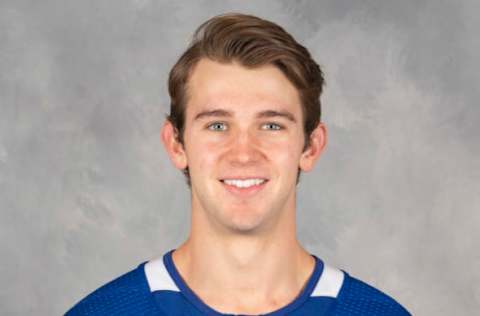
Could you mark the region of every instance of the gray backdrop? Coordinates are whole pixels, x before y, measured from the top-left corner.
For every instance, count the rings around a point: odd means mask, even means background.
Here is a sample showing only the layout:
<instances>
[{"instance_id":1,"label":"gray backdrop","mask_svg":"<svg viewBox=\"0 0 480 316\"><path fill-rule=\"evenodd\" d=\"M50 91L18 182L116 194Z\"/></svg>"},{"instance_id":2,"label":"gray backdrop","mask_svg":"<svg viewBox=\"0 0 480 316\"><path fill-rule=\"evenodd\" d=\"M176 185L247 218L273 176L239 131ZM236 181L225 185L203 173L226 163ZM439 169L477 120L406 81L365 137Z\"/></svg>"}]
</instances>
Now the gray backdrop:
<instances>
[{"instance_id":1,"label":"gray backdrop","mask_svg":"<svg viewBox=\"0 0 480 316\"><path fill-rule=\"evenodd\" d=\"M325 70L327 82L323 118L329 130L329 147L314 171L301 177L298 207L299 238L312 253L393 295L416 315L475 315L480 307L480 193L479 98L479 1L466 1L241 1L17 1L1 0L0 9L0 315L58 315L99 285L178 245L188 234L190 197L181 174L173 168L160 143L159 130L170 105L165 85L168 71L187 44L194 29L208 17L228 11L250 12L281 24L309 49Z\"/></svg>"}]
</instances>

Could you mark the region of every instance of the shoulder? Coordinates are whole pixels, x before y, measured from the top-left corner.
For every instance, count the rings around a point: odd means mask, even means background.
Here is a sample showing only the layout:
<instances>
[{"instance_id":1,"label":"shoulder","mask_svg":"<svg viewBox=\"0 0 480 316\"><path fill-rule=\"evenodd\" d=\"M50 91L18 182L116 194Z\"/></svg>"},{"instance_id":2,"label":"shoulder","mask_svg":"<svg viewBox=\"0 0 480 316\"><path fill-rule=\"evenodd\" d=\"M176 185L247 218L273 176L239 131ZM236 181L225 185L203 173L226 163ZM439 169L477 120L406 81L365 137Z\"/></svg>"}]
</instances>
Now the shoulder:
<instances>
[{"instance_id":1,"label":"shoulder","mask_svg":"<svg viewBox=\"0 0 480 316\"><path fill-rule=\"evenodd\" d=\"M74 306L70 310L66 312L65 316L80 316L111 315L157 315L144 274L144 264L140 264L137 268L126 273L102 286L84 298Z\"/></svg>"},{"instance_id":2,"label":"shoulder","mask_svg":"<svg viewBox=\"0 0 480 316\"><path fill-rule=\"evenodd\" d=\"M362 281L349 275L348 273L344 272L344 281L338 297L337 305L335 311L335 316L354 315L389 316L407 316L411 315L407 310L394 299L385 293Z\"/></svg>"}]
</instances>

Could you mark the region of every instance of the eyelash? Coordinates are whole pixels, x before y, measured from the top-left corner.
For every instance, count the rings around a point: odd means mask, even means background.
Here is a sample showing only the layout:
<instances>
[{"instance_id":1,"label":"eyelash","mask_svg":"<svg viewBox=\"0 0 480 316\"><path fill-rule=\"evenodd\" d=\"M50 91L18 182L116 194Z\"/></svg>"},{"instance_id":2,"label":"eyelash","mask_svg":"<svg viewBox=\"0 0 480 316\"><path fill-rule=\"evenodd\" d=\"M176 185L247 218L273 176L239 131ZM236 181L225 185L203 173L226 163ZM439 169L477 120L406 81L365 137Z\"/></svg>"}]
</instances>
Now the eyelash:
<instances>
[{"instance_id":1,"label":"eyelash","mask_svg":"<svg viewBox=\"0 0 480 316\"><path fill-rule=\"evenodd\" d=\"M278 127L270 130L276 131L284 129L285 128L281 125L276 123L270 122L263 125L274 125ZM207 125L207 129L214 131L220 131L222 130L213 129L210 127L221 124L226 124L223 122L215 122Z\"/></svg>"}]
</instances>

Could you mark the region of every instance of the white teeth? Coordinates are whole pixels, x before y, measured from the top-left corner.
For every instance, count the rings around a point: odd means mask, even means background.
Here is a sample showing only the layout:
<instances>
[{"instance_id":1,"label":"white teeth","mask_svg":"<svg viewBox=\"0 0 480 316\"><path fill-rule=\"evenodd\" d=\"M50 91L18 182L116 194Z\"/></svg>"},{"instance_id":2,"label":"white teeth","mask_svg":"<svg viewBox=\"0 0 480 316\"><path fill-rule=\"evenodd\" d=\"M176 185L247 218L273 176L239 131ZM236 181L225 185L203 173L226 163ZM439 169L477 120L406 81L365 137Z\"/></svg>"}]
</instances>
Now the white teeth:
<instances>
[{"instance_id":1,"label":"white teeth","mask_svg":"<svg viewBox=\"0 0 480 316\"><path fill-rule=\"evenodd\" d=\"M229 185L232 185L241 188L246 188L254 185L258 185L266 181L264 180L266 179L251 179L243 180L229 179L225 179L224 182L225 183Z\"/></svg>"}]
</instances>

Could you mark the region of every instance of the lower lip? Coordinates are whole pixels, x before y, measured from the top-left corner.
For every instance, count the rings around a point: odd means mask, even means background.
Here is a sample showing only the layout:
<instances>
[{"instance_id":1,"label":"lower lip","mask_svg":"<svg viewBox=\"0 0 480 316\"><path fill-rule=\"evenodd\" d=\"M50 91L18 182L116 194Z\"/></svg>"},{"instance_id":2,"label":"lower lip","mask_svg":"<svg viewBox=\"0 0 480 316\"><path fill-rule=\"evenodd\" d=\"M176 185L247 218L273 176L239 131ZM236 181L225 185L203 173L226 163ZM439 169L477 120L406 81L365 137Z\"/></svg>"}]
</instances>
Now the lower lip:
<instances>
[{"instance_id":1,"label":"lower lip","mask_svg":"<svg viewBox=\"0 0 480 316\"><path fill-rule=\"evenodd\" d=\"M227 190L228 191L233 194L240 197L249 197L256 194L257 193L263 189L268 181L269 180L267 180L262 183L257 185L253 185L249 187L241 188L237 187L233 185L229 185L225 183L222 181L220 181Z\"/></svg>"}]
</instances>

